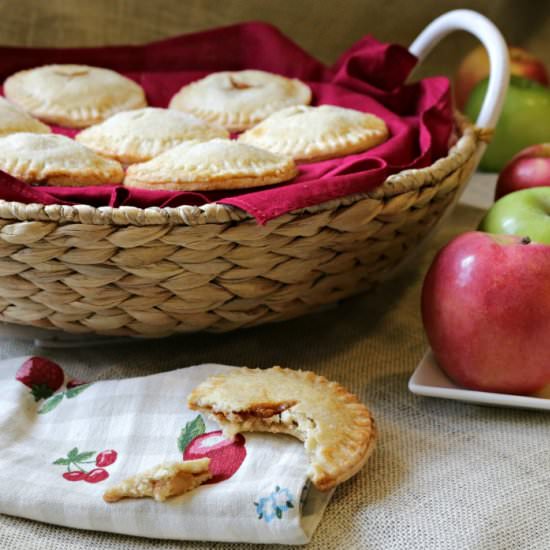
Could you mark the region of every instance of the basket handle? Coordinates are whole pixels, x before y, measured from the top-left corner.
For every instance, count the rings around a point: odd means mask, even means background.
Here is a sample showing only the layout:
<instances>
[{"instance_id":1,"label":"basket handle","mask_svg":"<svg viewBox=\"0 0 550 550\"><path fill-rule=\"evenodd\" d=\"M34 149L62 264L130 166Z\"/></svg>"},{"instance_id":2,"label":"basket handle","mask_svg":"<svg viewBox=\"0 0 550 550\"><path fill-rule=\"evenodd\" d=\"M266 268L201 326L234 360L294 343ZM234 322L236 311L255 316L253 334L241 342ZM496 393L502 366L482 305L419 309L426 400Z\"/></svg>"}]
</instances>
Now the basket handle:
<instances>
[{"instance_id":1,"label":"basket handle","mask_svg":"<svg viewBox=\"0 0 550 550\"><path fill-rule=\"evenodd\" d=\"M495 128L503 106L509 82L509 58L506 44L501 34L495 25L486 17L472 10L459 9L451 11L437 18L425 28L409 47L409 51L417 57L421 63L436 45L449 34L457 30L467 31L477 37L482 43L488 52L490 63L490 72L488 89L476 122L477 127L490 128Z\"/></svg>"}]
</instances>

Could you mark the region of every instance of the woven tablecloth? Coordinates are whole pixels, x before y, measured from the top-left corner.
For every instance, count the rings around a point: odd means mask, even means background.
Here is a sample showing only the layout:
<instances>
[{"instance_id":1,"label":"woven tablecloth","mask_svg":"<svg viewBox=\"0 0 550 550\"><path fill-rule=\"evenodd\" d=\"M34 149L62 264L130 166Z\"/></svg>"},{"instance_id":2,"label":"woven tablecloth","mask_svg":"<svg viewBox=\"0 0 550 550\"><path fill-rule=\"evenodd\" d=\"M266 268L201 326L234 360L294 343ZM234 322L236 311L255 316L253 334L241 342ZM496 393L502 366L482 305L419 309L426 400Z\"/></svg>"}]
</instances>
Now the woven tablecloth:
<instances>
[{"instance_id":1,"label":"woven tablecloth","mask_svg":"<svg viewBox=\"0 0 550 550\"><path fill-rule=\"evenodd\" d=\"M177 336L172 339L69 350L47 350L47 354L61 363L69 361L74 365L73 374L88 380L143 375L205 362L240 364L257 367L281 364L288 367L310 369L338 381L357 393L374 411L380 431L379 444L369 463L356 477L338 487L308 550L362 549L485 550L547 549L550 544L550 455L549 419L546 413L485 407L416 396L408 392L407 381L426 349L419 311L420 283L435 250L455 234L475 227L484 211L461 204L414 266L376 291L347 301L338 307L292 321L229 334ZM13 550L148 549L251 549L253 545L156 541L55 527L0 515L0 548ZM42 352L27 343L12 341L0 343L0 358Z\"/></svg>"}]
</instances>

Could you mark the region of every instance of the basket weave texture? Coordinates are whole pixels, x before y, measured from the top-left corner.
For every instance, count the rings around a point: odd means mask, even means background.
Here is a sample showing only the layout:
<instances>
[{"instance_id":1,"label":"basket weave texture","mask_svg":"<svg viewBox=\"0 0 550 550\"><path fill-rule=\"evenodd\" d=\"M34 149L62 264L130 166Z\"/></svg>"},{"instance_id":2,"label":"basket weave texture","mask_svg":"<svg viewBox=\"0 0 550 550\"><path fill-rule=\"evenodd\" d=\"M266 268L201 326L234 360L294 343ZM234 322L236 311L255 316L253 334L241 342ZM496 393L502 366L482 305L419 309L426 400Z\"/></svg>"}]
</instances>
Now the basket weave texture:
<instances>
[{"instance_id":1,"label":"basket weave texture","mask_svg":"<svg viewBox=\"0 0 550 550\"><path fill-rule=\"evenodd\" d=\"M247 213L233 207L215 204L169 208L101 207L28 204L0 201L0 321L78 333L149 336L153 337L200 330L225 331L298 316L321 306L365 290L388 277L412 252L444 213L476 167L478 143L484 138L484 132L460 120L460 138L448 155L427 168L405 171L392 176L372 192L350 196L281 216L260 227Z\"/></svg>"}]
</instances>

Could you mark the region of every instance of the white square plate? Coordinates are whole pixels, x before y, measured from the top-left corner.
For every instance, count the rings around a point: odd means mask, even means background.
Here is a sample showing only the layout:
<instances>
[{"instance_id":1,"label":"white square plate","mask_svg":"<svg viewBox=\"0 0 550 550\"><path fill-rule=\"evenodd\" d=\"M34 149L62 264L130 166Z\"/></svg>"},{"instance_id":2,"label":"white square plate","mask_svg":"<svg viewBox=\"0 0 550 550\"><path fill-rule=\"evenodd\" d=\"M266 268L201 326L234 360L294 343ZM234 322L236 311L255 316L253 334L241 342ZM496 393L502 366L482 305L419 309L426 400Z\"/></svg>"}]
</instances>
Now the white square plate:
<instances>
[{"instance_id":1,"label":"white square plate","mask_svg":"<svg viewBox=\"0 0 550 550\"><path fill-rule=\"evenodd\" d=\"M438 365L431 350L429 349L415 370L409 381L408 387L411 392L419 395L449 399L485 405L546 410L550 410L550 387L548 386L543 390L530 396L477 391L465 389L454 384L443 372Z\"/></svg>"}]
</instances>

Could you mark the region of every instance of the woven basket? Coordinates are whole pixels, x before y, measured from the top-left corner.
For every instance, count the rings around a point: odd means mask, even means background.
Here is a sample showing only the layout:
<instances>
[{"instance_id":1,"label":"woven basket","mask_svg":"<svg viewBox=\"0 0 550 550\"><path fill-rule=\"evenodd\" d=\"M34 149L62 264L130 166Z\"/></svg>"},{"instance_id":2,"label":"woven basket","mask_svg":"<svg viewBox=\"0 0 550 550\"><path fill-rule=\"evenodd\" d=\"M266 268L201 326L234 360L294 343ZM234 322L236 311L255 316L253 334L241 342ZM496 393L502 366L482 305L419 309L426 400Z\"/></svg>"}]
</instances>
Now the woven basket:
<instances>
[{"instance_id":1,"label":"woven basket","mask_svg":"<svg viewBox=\"0 0 550 550\"><path fill-rule=\"evenodd\" d=\"M411 254L452 203L475 169L486 133L457 117L458 141L446 157L423 169L409 170L393 175L372 192L354 195L280 216L261 227L246 213L234 207L217 204L171 208L102 207L29 204L0 201L0 321L69 332L153 337L200 330L225 331L295 317L326 304L368 289L389 276ZM420 59L447 33L456 28L471 30L473 23L464 20L465 9L446 14L431 24L410 48ZM502 96L506 90L506 74L496 79L492 73L488 96L498 83L501 87L500 99L489 109L491 125L499 114ZM487 45L491 32L499 32L484 18L475 13L478 37ZM503 40L497 53L506 65L507 54ZM489 48L492 66L496 54Z\"/></svg>"},{"instance_id":2,"label":"woven basket","mask_svg":"<svg viewBox=\"0 0 550 550\"><path fill-rule=\"evenodd\" d=\"M371 193L354 195L283 215L261 226L245 212L230 206L214 204L168 208L102 207L25 204L0 200L0 320L75 333L156 336L200 330L223 331L294 317L368 288L387 277L431 229L475 170L477 147L483 133L471 126L463 126L460 139L447 156L425 169L405 171L392 176Z\"/></svg>"}]
</instances>

